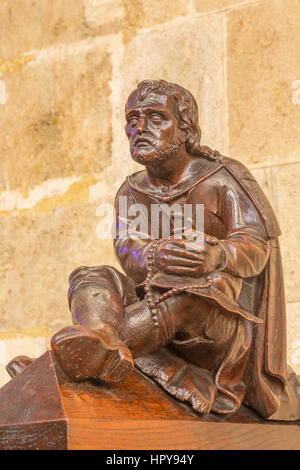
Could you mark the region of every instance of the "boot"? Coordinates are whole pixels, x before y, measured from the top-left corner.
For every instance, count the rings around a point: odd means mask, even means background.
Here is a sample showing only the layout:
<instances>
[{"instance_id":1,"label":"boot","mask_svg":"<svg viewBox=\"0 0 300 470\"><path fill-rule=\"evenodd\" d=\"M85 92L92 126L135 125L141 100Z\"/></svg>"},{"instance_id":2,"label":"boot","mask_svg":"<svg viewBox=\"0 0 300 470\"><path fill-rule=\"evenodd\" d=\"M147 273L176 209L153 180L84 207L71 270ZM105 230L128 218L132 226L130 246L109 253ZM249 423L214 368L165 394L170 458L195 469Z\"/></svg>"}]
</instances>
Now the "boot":
<instances>
[{"instance_id":1,"label":"boot","mask_svg":"<svg viewBox=\"0 0 300 470\"><path fill-rule=\"evenodd\" d=\"M54 335L51 340L51 346L58 362L66 374L72 378L79 381L85 380L91 378L100 379L109 383L117 383L123 381L133 369L134 365L132 356L130 351L122 341L117 336L109 325L104 325L101 329L96 330L80 325L65 327Z\"/></svg>"},{"instance_id":2,"label":"boot","mask_svg":"<svg viewBox=\"0 0 300 470\"><path fill-rule=\"evenodd\" d=\"M138 357L151 352L168 343L174 334L171 326L167 329L168 320L162 318L166 306L160 305L158 309L157 318L154 323L148 303L144 300L135 303L126 308L126 312L122 326L118 332L108 324L101 323L101 328L94 329L81 325L75 325L64 328L54 335L51 340L51 346L62 369L71 377L76 380L85 380L91 378L100 379L110 383L117 383L124 380L134 368L133 357Z\"/></svg>"}]
</instances>

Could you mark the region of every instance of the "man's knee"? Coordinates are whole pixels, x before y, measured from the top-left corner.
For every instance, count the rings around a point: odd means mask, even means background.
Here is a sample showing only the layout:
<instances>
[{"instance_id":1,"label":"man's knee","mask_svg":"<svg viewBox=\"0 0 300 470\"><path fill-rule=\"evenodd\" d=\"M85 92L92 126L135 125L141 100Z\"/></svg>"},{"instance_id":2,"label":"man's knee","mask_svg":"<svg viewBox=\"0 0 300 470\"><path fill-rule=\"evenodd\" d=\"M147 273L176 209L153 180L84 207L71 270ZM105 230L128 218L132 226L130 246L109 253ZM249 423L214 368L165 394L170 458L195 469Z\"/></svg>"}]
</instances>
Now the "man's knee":
<instances>
[{"instance_id":1,"label":"man's knee","mask_svg":"<svg viewBox=\"0 0 300 470\"><path fill-rule=\"evenodd\" d=\"M103 265L101 266L95 266L91 267L83 266L79 267L72 271L69 277L69 281L71 285L71 283L83 278L104 276L106 277L112 274L112 273L116 274L116 273L120 274L117 269L111 266Z\"/></svg>"},{"instance_id":2,"label":"man's knee","mask_svg":"<svg viewBox=\"0 0 300 470\"><path fill-rule=\"evenodd\" d=\"M96 266L92 267L82 266L76 269L70 274L69 281L69 290L68 294L70 307L74 294L77 298L77 293L83 290L87 293L89 291L94 290L100 287L102 288L110 285L110 280L113 274L116 275L113 271L117 271L113 267L102 265L104 266Z\"/></svg>"},{"instance_id":3,"label":"man's knee","mask_svg":"<svg viewBox=\"0 0 300 470\"><path fill-rule=\"evenodd\" d=\"M112 266L103 265L101 266L89 267L83 266L78 268L71 273L69 280L69 291L68 295L70 308L73 298L83 296L86 298L90 298L100 293L104 294L106 292L108 296L112 294L115 296L124 298L126 304L131 298L135 299L135 288L127 277Z\"/></svg>"}]
</instances>

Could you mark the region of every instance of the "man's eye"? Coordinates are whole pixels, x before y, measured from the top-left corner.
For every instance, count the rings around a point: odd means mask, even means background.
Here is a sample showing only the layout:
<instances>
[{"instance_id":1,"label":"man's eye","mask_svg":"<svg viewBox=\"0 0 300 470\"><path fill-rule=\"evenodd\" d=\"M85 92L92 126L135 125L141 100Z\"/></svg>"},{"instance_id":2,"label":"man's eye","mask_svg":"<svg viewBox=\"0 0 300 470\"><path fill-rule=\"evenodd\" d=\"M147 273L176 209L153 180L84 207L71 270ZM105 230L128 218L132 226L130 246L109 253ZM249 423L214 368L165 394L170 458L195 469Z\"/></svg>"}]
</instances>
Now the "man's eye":
<instances>
[{"instance_id":1,"label":"man's eye","mask_svg":"<svg viewBox=\"0 0 300 470\"><path fill-rule=\"evenodd\" d=\"M151 121L155 123L161 123L163 119L161 115L154 113L152 113L150 117L151 117Z\"/></svg>"},{"instance_id":2,"label":"man's eye","mask_svg":"<svg viewBox=\"0 0 300 470\"><path fill-rule=\"evenodd\" d=\"M130 126L134 126L136 125L138 121L136 117L132 117L128 119L128 124L132 125Z\"/></svg>"}]
</instances>

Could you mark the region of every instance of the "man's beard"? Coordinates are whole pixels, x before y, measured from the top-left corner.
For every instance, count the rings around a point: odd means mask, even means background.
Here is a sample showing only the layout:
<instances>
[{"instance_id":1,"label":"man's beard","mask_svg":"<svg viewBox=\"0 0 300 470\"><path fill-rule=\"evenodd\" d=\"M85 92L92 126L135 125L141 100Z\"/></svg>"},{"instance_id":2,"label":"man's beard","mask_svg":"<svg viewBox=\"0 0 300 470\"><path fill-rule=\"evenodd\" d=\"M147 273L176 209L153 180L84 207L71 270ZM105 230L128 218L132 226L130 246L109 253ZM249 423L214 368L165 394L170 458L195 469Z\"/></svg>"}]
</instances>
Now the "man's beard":
<instances>
[{"instance_id":1,"label":"man's beard","mask_svg":"<svg viewBox=\"0 0 300 470\"><path fill-rule=\"evenodd\" d=\"M146 148L142 148L132 147L131 152L132 158L137 162L143 165L147 165L151 164L152 165L159 164L168 160L172 159L176 154L180 147L184 141L177 139L179 140L172 142L174 143L168 144L158 145L153 143L153 148L150 150Z\"/></svg>"}]
</instances>

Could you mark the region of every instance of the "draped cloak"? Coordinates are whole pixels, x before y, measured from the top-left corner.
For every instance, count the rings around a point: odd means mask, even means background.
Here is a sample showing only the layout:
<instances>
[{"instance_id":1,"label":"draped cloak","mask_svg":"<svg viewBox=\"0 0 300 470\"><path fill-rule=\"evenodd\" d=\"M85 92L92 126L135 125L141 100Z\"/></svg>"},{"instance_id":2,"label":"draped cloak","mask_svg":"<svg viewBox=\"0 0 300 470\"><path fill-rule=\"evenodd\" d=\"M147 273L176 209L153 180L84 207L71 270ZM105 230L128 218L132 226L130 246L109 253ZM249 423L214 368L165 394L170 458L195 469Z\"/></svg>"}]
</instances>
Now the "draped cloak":
<instances>
[{"instance_id":1,"label":"draped cloak","mask_svg":"<svg viewBox=\"0 0 300 470\"><path fill-rule=\"evenodd\" d=\"M213 402L212 411L223 414L235 412L243 402L250 406L266 419L289 420L300 419L300 386L298 378L286 362L286 320L284 286L279 241L280 229L272 208L262 190L252 175L240 162L222 156L216 152L214 161L195 159L188 174L175 185L162 190L151 184L145 171L138 172L128 178L117 193L115 204L117 219L117 231L115 241L115 250L119 261L127 276L135 281L137 292L141 294L147 271L147 253L153 238L151 231L151 205L160 204L163 210L167 206L191 204L192 210L192 222L195 229L197 204L204 204L204 232L217 238L223 247L226 259L223 267L209 275L212 283L210 288L189 290L189 295L200 296L210 305L211 329L218 328L216 347L208 335L199 334L184 341L174 338L169 345L135 361L136 366L149 375L171 394L194 405L197 392L205 384L206 393ZM207 280L207 276L193 278L156 272L151 281L152 288L162 290ZM195 357L214 355L223 335L233 324L234 329L229 346L227 342L222 357L212 368L200 366ZM121 197L126 198L127 211L125 215L120 210ZM137 209L140 209L140 222L144 216L144 224L136 225ZM170 234L176 238L174 216Z\"/></svg>"}]
</instances>

